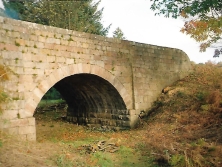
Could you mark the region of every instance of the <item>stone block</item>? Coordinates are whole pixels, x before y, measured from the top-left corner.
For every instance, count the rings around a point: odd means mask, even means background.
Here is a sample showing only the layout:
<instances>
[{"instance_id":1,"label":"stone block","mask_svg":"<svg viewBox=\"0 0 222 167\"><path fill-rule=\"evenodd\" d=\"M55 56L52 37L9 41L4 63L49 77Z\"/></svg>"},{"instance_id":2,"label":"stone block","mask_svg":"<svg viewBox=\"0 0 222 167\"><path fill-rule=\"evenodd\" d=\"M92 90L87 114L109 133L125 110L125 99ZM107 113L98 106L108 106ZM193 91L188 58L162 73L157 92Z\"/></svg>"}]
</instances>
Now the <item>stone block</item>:
<instances>
[{"instance_id":1,"label":"stone block","mask_svg":"<svg viewBox=\"0 0 222 167\"><path fill-rule=\"evenodd\" d=\"M42 42L35 42L34 47L42 49L43 47L44 49L44 43Z\"/></svg>"},{"instance_id":2,"label":"stone block","mask_svg":"<svg viewBox=\"0 0 222 167\"><path fill-rule=\"evenodd\" d=\"M131 115L130 118L130 127L133 128L135 127L138 122L139 117L137 116L139 115Z\"/></svg>"},{"instance_id":3,"label":"stone block","mask_svg":"<svg viewBox=\"0 0 222 167\"><path fill-rule=\"evenodd\" d=\"M18 100L11 100L13 101L9 101L7 104L6 110L7 109L14 110L18 110L20 107L20 101Z\"/></svg>"},{"instance_id":4,"label":"stone block","mask_svg":"<svg viewBox=\"0 0 222 167\"><path fill-rule=\"evenodd\" d=\"M19 127L19 134L27 134L25 135L30 134L36 133L36 129L35 126L23 126Z\"/></svg>"},{"instance_id":5,"label":"stone block","mask_svg":"<svg viewBox=\"0 0 222 167\"><path fill-rule=\"evenodd\" d=\"M27 141L27 135L25 134L20 134L19 133L18 138L23 141Z\"/></svg>"},{"instance_id":6,"label":"stone block","mask_svg":"<svg viewBox=\"0 0 222 167\"><path fill-rule=\"evenodd\" d=\"M18 129L20 128L16 127L12 127L14 128L9 128L5 129L7 133L9 133L11 135L18 135L19 133Z\"/></svg>"},{"instance_id":7,"label":"stone block","mask_svg":"<svg viewBox=\"0 0 222 167\"><path fill-rule=\"evenodd\" d=\"M57 81L56 74L57 73L54 73L50 75L49 76L48 78L50 82L48 82L52 85L53 85L59 81L58 79Z\"/></svg>"},{"instance_id":8,"label":"stone block","mask_svg":"<svg viewBox=\"0 0 222 167\"><path fill-rule=\"evenodd\" d=\"M39 103L36 103L33 99L29 99L25 105L24 109L20 109L19 111L21 119L22 118L32 117L35 110L38 104Z\"/></svg>"},{"instance_id":9,"label":"stone block","mask_svg":"<svg viewBox=\"0 0 222 167\"><path fill-rule=\"evenodd\" d=\"M49 82L51 81L48 80L43 80L38 86L38 87L41 91L42 93L43 91L43 94L47 92L52 86L53 84Z\"/></svg>"},{"instance_id":10,"label":"stone block","mask_svg":"<svg viewBox=\"0 0 222 167\"><path fill-rule=\"evenodd\" d=\"M44 49L39 49L39 54L36 56L42 55L47 56L45 55L50 55L51 51L50 49L42 48ZM45 59L41 59L39 60L43 60ZM41 58L43 58L42 56Z\"/></svg>"},{"instance_id":11,"label":"stone block","mask_svg":"<svg viewBox=\"0 0 222 167\"><path fill-rule=\"evenodd\" d=\"M9 127L13 128L14 127L28 126L29 124L28 119L24 118L25 119L19 118L21 119L16 118L18 119L10 120L9 121L8 125L9 123Z\"/></svg>"},{"instance_id":12,"label":"stone block","mask_svg":"<svg viewBox=\"0 0 222 167\"><path fill-rule=\"evenodd\" d=\"M50 62L55 62L56 58L55 56L49 56L49 54L46 58L46 61L52 63Z\"/></svg>"},{"instance_id":13,"label":"stone block","mask_svg":"<svg viewBox=\"0 0 222 167\"><path fill-rule=\"evenodd\" d=\"M64 66L62 67L61 68L61 69L63 73L64 76L69 76L70 74L69 67L68 66Z\"/></svg>"},{"instance_id":14,"label":"stone block","mask_svg":"<svg viewBox=\"0 0 222 167\"><path fill-rule=\"evenodd\" d=\"M60 44L60 40L59 39L51 38L46 38L45 41L45 43L58 44L59 45Z\"/></svg>"},{"instance_id":15,"label":"stone block","mask_svg":"<svg viewBox=\"0 0 222 167\"><path fill-rule=\"evenodd\" d=\"M43 96L45 92L44 92L40 89L39 88L35 88L33 92L33 94L37 96L37 98L38 96L40 100Z\"/></svg>"},{"instance_id":16,"label":"stone block","mask_svg":"<svg viewBox=\"0 0 222 167\"><path fill-rule=\"evenodd\" d=\"M36 133L29 133L31 134L27 134L27 140L30 141L36 141Z\"/></svg>"},{"instance_id":17,"label":"stone block","mask_svg":"<svg viewBox=\"0 0 222 167\"><path fill-rule=\"evenodd\" d=\"M26 82L26 84L24 86L25 94L28 95L28 92L26 91L31 91L37 86L32 82Z\"/></svg>"},{"instance_id":18,"label":"stone block","mask_svg":"<svg viewBox=\"0 0 222 167\"><path fill-rule=\"evenodd\" d=\"M66 58L66 64L69 65L74 63L74 59L68 58Z\"/></svg>"},{"instance_id":19,"label":"stone block","mask_svg":"<svg viewBox=\"0 0 222 167\"><path fill-rule=\"evenodd\" d=\"M131 109L130 111L129 109L129 113L131 116L136 115L136 110Z\"/></svg>"},{"instance_id":20,"label":"stone block","mask_svg":"<svg viewBox=\"0 0 222 167\"><path fill-rule=\"evenodd\" d=\"M29 67L27 68L31 68L35 67L35 63L30 61L23 61L23 67L25 68Z\"/></svg>"},{"instance_id":21,"label":"stone block","mask_svg":"<svg viewBox=\"0 0 222 167\"><path fill-rule=\"evenodd\" d=\"M56 57L55 60L55 62L60 63L65 63L66 61L65 57Z\"/></svg>"},{"instance_id":22,"label":"stone block","mask_svg":"<svg viewBox=\"0 0 222 167\"><path fill-rule=\"evenodd\" d=\"M30 35L29 38L31 41L37 41L38 40L38 36L32 35Z\"/></svg>"},{"instance_id":23,"label":"stone block","mask_svg":"<svg viewBox=\"0 0 222 167\"><path fill-rule=\"evenodd\" d=\"M19 109L19 114L20 118L28 118L33 116L34 112L36 107L29 105L31 106L27 105L26 104L25 109Z\"/></svg>"}]
</instances>

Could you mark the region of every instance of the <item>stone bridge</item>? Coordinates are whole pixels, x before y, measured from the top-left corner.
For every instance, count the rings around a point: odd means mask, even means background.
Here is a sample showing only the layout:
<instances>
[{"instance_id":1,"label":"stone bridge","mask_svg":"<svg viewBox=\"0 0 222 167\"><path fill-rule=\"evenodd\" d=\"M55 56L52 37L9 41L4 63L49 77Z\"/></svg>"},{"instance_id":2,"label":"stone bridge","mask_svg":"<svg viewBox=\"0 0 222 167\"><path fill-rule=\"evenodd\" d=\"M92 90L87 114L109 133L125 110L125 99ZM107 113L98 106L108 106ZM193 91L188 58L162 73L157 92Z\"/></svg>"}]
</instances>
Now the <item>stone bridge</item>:
<instances>
[{"instance_id":1,"label":"stone bridge","mask_svg":"<svg viewBox=\"0 0 222 167\"><path fill-rule=\"evenodd\" d=\"M124 129L134 127L138 119L138 115L142 110L147 111L161 93L162 89L187 75L190 68L190 61L186 54L181 50L116 39L90 34L47 26L0 17L0 64L5 65L8 69L9 80L0 82L0 85L10 98L7 103L1 104L2 112L0 116L0 129L9 133L17 135L26 140L36 140L36 134L35 119L33 116L35 110L45 93L53 86L60 92L68 104L67 117L70 121L87 124L93 126L106 126L112 128Z\"/></svg>"}]
</instances>

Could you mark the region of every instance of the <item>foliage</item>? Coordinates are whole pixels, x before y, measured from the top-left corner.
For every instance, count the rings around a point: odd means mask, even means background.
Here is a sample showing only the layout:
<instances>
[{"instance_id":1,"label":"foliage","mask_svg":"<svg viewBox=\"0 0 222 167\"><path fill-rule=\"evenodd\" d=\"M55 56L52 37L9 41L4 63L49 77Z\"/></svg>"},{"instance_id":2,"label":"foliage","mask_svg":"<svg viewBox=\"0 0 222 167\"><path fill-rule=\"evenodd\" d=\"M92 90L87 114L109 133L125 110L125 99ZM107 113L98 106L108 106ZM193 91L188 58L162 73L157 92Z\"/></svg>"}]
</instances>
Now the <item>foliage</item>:
<instances>
[{"instance_id":1,"label":"foliage","mask_svg":"<svg viewBox=\"0 0 222 167\"><path fill-rule=\"evenodd\" d=\"M79 31L106 36L109 30L110 26L104 28L101 22L101 20L103 9L98 10L99 1L93 4L93 0L76 1L76 0L59 1L49 0L30 1L28 0L21 1L7 0L3 1L5 8L5 13L13 18L15 18L11 11L15 12L20 20L32 22L40 24L58 27L73 30Z\"/></svg>"},{"instance_id":2,"label":"foliage","mask_svg":"<svg viewBox=\"0 0 222 167\"><path fill-rule=\"evenodd\" d=\"M0 8L0 16L3 17L7 17L7 15L6 15L4 10Z\"/></svg>"},{"instance_id":3,"label":"foliage","mask_svg":"<svg viewBox=\"0 0 222 167\"><path fill-rule=\"evenodd\" d=\"M186 165L184 155L176 154L172 156L170 160L170 165L177 167L185 166Z\"/></svg>"},{"instance_id":4,"label":"foliage","mask_svg":"<svg viewBox=\"0 0 222 167\"><path fill-rule=\"evenodd\" d=\"M118 26L115 31L113 33L113 38L121 39L122 40L126 39L124 36L124 34L120 28Z\"/></svg>"},{"instance_id":5,"label":"foliage","mask_svg":"<svg viewBox=\"0 0 222 167\"><path fill-rule=\"evenodd\" d=\"M218 42L220 42L221 38L222 30L222 1L220 0L165 0L154 0L151 6L151 9L158 12L156 14L160 15L162 14L166 17L172 17L174 18L183 17L186 21L183 28L182 27L181 32L185 33L196 40L198 42L202 42L200 46L200 51L205 51L207 47L209 47Z\"/></svg>"},{"instance_id":6,"label":"foliage","mask_svg":"<svg viewBox=\"0 0 222 167\"><path fill-rule=\"evenodd\" d=\"M61 96L59 92L53 87L49 89L43 97L43 99L52 100L62 99L61 98Z\"/></svg>"}]
</instances>

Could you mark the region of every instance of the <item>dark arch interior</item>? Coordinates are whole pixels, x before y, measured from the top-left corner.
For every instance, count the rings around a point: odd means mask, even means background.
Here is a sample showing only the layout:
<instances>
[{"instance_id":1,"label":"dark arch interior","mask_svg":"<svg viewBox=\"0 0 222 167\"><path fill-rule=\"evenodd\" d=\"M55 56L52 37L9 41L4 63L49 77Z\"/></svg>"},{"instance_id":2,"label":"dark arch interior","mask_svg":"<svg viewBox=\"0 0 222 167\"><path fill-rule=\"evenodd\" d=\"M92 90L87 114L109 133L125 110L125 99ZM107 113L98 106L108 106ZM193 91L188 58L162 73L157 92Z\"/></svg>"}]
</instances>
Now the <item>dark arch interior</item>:
<instances>
[{"instance_id":1,"label":"dark arch interior","mask_svg":"<svg viewBox=\"0 0 222 167\"><path fill-rule=\"evenodd\" d=\"M126 106L122 98L114 86L104 79L96 75L88 74L77 74L70 76L63 79L53 86L59 91L62 96L66 101L68 105L67 114L67 119L75 123L82 124L99 125L116 126L120 126L118 120L119 114L127 114Z\"/></svg>"}]
</instances>

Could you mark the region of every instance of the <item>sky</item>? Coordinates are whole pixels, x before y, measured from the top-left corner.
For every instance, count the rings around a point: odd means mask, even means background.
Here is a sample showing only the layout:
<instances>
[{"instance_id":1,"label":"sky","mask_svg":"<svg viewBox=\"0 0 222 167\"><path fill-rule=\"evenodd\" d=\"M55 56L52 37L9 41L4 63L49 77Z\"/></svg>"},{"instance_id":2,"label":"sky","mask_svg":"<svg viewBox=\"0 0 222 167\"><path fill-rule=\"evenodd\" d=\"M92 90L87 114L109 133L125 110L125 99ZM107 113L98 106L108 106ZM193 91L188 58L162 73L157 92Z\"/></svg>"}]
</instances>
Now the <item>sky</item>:
<instances>
[{"instance_id":1,"label":"sky","mask_svg":"<svg viewBox=\"0 0 222 167\"><path fill-rule=\"evenodd\" d=\"M184 21L181 19L174 19L166 18L162 16L155 16L155 14L150 8L151 3L150 0L101 0L100 8L104 7L103 14L102 22L105 27L112 23L108 36L112 37L114 30L118 27L120 27L124 34L127 40L142 43L168 47L181 49L187 54L191 61L193 61L196 63L204 63L210 60L214 62L222 61L222 58L213 58L214 50L213 48L208 48L206 52L203 53L199 52L199 43L189 37L189 36L182 33L180 31L184 24ZM0 8L2 5L0 1Z\"/></svg>"}]
</instances>

